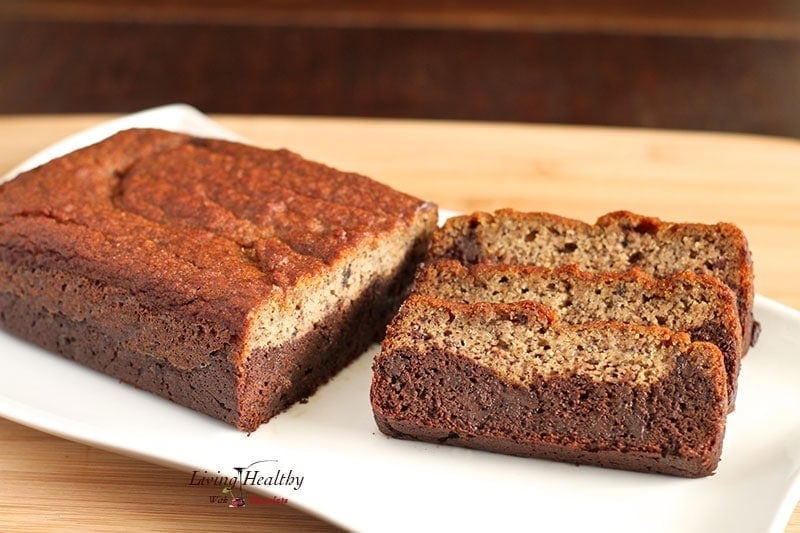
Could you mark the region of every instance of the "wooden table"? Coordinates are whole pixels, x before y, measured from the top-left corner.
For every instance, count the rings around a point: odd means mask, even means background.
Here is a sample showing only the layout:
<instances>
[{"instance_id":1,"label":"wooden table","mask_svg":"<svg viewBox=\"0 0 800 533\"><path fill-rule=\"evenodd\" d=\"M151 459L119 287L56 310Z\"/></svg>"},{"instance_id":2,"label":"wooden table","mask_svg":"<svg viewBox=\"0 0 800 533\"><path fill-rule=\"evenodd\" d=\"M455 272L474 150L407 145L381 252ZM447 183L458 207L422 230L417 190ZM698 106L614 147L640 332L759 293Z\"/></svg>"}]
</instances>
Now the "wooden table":
<instances>
[{"instance_id":1,"label":"wooden table","mask_svg":"<svg viewBox=\"0 0 800 533\"><path fill-rule=\"evenodd\" d=\"M800 265L800 141L739 135L595 128L416 121L219 116L219 122L262 146L284 146L342 169L355 170L448 208L465 211L513 206L520 209L549 211L590 221L604 212L624 208L673 220L732 221L743 227L753 249L757 292L800 309L800 285L795 281ZM0 530L18 531L57 527L79 530L94 528L129 530L135 529L238 530L255 527L274 531L335 530L332 526L293 508L282 506L256 506L234 513L226 508L208 504L206 491L188 485L185 474L55 437L0 419ZM97 115L83 116L0 117L0 173L57 139L110 117ZM800 506L792 517L787 531L800 533Z\"/></svg>"}]
</instances>

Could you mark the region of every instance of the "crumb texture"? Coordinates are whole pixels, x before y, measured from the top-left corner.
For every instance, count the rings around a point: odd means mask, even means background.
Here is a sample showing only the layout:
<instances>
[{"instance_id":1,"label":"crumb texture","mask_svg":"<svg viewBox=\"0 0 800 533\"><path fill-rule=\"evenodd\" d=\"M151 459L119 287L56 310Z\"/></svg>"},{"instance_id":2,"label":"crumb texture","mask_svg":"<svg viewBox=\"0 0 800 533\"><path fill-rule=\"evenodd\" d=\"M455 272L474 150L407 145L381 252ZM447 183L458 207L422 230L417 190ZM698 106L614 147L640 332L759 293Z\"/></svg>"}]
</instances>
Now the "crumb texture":
<instances>
[{"instance_id":1,"label":"crumb texture","mask_svg":"<svg viewBox=\"0 0 800 533\"><path fill-rule=\"evenodd\" d=\"M492 370L504 380L516 386L529 385L542 378L582 376L595 381L610 383L624 382L636 385L650 385L662 378L673 366L676 356L687 349L689 337L661 328L646 328L619 323L603 328L554 324L555 318L549 315L549 310L529 302L513 304L447 306L444 302L423 298L417 300L412 295L412 300L395 322L387 346L392 349L398 336L404 339L406 348L419 353L429 350L437 350L444 353L456 353ZM414 313L413 311L430 307L431 313Z\"/></svg>"},{"instance_id":2,"label":"crumb texture","mask_svg":"<svg viewBox=\"0 0 800 533\"><path fill-rule=\"evenodd\" d=\"M753 326L753 275L750 251L744 234L733 224L721 223L712 225L668 222L623 211L604 215L593 225L545 213L523 213L511 210L501 210L494 213L479 213L450 219L434 237L428 259L451 258L466 264L485 262L531 264L550 268L573 264L588 272L626 271L634 267L655 277L664 277L684 271L689 271L716 277L729 286L736 296L745 349L751 343Z\"/></svg>"}]
</instances>

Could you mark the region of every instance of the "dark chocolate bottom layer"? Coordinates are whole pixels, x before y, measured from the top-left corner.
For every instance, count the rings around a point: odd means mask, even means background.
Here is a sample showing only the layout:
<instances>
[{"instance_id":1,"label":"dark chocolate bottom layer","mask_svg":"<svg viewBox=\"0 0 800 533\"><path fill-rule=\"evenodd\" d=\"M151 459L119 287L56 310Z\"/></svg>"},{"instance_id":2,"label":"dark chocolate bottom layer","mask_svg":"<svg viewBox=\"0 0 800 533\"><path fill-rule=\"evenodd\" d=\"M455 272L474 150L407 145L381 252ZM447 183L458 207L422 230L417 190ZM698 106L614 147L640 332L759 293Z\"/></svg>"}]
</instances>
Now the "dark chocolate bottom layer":
<instances>
[{"instance_id":1,"label":"dark chocolate bottom layer","mask_svg":"<svg viewBox=\"0 0 800 533\"><path fill-rule=\"evenodd\" d=\"M706 324L702 327L689 331L692 341L702 341L709 342L716 345L722 353L726 370L728 393L728 413L735 411L735 402L738 391L738 378L740 371L742 352L742 348L724 327L717 323L712 322Z\"/></svg>"},{"instance_id":2,"label":"dark chocolate bottom layer","mask_svg":"<svg viewBox=\"0 0 800 533\"><path fill-rule=\"evenodd\" d=\"M395 272L386 277L376 279L362 295L346 309L336 310L317 323L312 331L275 349L253 353L248 359L243 374L239 376L228 358L232 345L211 355L210 365L183 371L163 360L126 348L125 337L87 320L76 321L62 314L49 312L40 302L0 291L0 325L11 333L122 381L248 431L255 430L259 425L296 402L310 395L382 336L386 325L404 297L411 280L420 251L416 249Z\"/></svg>"},{"instance_id":3,"label":"dark chocolate bottom layer","mask_svg":"<svg viewBox=\"0 0 800 533\"><path fill-rule=\"evenodd\" d=\"M48 312L45 307L33 301L2 292L0 296L0 320L5 330L49 350L128 383L214 417L233 423L231 416L236 407L235 386L236 377L225 353L214 353L211 365L191 370L181 370L160 359L141 354L125 347L125 339L87 321L75 321L62 314Z\"/></svg>"},{"instance_id":4,"label":"dark chocolate bottom layer","mask_svg":"<svg viewBox=\"0 0 800 533\"><path fill-rule=\"evenodd\" d=\"M604 450L589 451L578 447L542 442L519 442L505 437L486 435L463 435L444 429L425 426L406 420L389 420L376 413L375 418L377 426L384 434L395 438L441 444L524 457L529 457L582 465L586 465L647 473L657 473L685 477L702 477L708 473L697 473L696 466L689 461L634 451Z\"/></svg>"},{"instance_id":5,"label":"dark chocolate bottom layer","mask_svg":"<svg viewBox=\"0 0 800 533\"><path fill-rule=\"evenodd\" d=\"M414 270L412 264L404 266L402 273L396 277L375 281L348 310L338 310L315 325L313 331L278 348L264 351L255 351L248 360L244 372L244 379L240 382L239 395L244 400L240 403L236 426L249 431L293 404L309 396L362 353L373 343L381 339L388 323L404 298Z\"/></svg>"},{"instance_id":6,"label":"dark chocolate bottom layer","mask_svg":"<svg viewBox=\"0 0 800 533\"><path fill-rule=\"evenodd\" d=\"M377 426L388 436L473 448L502 453L644 472L654 472L687 477L698 477L712 474L720 458L727 404L724 392L716 395L713 383L682 359L673 372L646 390L622 384L604 384L574 377L541 379L529 386L517 386L507 383L490 370L463 357L445 353L408 353L399 350L380 355L376 361L371 398Z\"/></svg>"}]
</instances>

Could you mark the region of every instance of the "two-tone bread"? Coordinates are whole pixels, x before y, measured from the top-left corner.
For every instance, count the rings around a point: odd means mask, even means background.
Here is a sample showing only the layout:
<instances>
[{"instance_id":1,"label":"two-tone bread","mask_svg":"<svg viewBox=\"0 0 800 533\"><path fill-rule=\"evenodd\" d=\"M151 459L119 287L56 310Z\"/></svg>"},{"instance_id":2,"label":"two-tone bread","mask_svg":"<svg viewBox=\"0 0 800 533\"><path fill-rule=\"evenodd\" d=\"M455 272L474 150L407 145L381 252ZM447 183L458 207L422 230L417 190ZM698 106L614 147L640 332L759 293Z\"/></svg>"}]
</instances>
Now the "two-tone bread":
<instances>
[{"instance_id":1,"label":"two-tone bread","mask_svg":"<svg viewBox=\"0 0 800 533\"><path fill-rule=\"evenodd\" d=\"M0 186L0 324L9 331L98 370L249 431L293 403L307 396L376 340L406 294L416 264L423 255L437 219L435 206L398 192L365 177L311 162L285 150L263 150L231 142L198 138L157 130L128 130L31 170Z\"/></svg>"},{"instance_id":2,"label":"two-tone bread","mask_svg":"<svg viewBox=\"0 0 800 533\"><path fill-rule=\"evenodd\" d=\"M528 301L509 304L465 304L425 296L411 295L391 324L375 363L371 397L377 426L389 436L475 448L503 453L646 472L696 477L712 474L720 459L728 403L725 367L721 351L713 344L691 341L688 335L656 326L642 326L619 323L565 324L547 307Z\"/></svg>"},{"instance_id":3,"label":"two-tone bread","mask_svg":"<svg viewBox=\"0 0 800 533\"><path fill-rule=\"evenodd\" d=\"M625 212L606 214L594 226L549 214L502 211L451 218L435 233L424 264L417 271L414 290L387 331L381 354L375 360L371 396L376 423L386 435L571 462L692 477L712 474L719 462L726 416L733 407L741 358L752 337L753 274L746 239L736 226L670 223Z\"/></svg>"},{"instance_id":4,"label":"two-tone bread","mask_svg":"<svg viewBox=\"0 0 800 533\"><path fill-rule=\"evenodd\" d=\"M471 303L479 302L502 303L530 300L547 306L566 324L576 325L594 322L618 322L642 325L656 325L689 334L692 340L712 342L722 351L727 375L728 397L732 409L735 399L742 347L742 337L735 296L730 289L716 278L686 271L663 278L653 278L636 269L625 272L586 273L572 265L552 269L528 265L484 264L465 266L449 259L430 263L419 269L414 284L414 293L438 297L456 302Z\"/></svg>"}]
</instances>

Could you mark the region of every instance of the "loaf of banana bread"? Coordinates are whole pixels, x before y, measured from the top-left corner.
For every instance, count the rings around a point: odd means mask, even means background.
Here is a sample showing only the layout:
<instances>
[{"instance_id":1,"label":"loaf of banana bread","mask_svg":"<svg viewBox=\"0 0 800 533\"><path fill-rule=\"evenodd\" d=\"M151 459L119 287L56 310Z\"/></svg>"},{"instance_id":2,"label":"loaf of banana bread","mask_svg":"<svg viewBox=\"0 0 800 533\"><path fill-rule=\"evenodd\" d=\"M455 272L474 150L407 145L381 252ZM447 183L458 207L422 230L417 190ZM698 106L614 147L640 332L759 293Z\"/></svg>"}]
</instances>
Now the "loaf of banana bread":
<instances>
[{"instance_id":1,"label":"loaf of banana bread","mask_svg":"<svg viewBox=\"0 0 800 533\"><path fill-rule=\"evenodd\" d=\"M405 296L416 265L424 253L437 220L436 207L359 175L341 172L283 150L263 150L231 142L197 138L159 130L128 130L24 173L0 187L0 322L6 330L124 381L249 431L296 401L305 398L381 336L386 324Z\"/></svg>"},{"instance_id":2,"label":"loaf of banana bread","mask_svg":"<svg viewBox=\"0 0 800 533\"><path fill-rule=\"evenodd\" d=\"M750 253L745 236L735 225L723 223L713 225L672 223L623 211L601 216L594 225L545 213L524 213L504 208L492 214L481 213L451 218L434 237L428 257L432 259L451 258L466 264L485 262L532 264L547 267L575 264L590 272L623 271L636 267L654 277L664 277L686 270L717 277L733 291L736 297L743 338L743 354L756 339L757 327L753 320L753 273Z\"/></svg>"},{"instance_id":3,"label":"loaf of banana bread","mask_svg":"<svg viewBox=\"0 0 800 533\"><path fill-rule=\"evenodd\" d=\"M723 352L726 371L729 403L733 407L741 358L742 336L737 311L735 296L729 288L715 277L685 272L661 278L654 278L634 269L624 272L587 273L572 265L552 269L526 265L484 264L464 266L452 259L427 263L416 275L413 292L463 303L487 302L502 303L531 300L550 307L563 322L574 325L600 321L612 321L644 325L657 325L689 334L693 340L713 342Z\"/></svg>"},{"instance_id":4,"label":"loaf of banana bread","mask_svg":"<svg viewBox=\"0 0 800 533\"><path fill-rule=\"evenodd\" d=\"M564 324L549 308L529 301L507 304L449 302L429 296L411 295L389 327L380 354L375 360L370 399L379 429L390 436L591 465L692 477L707 476L715 471L721 452L727 408L726 374L721 351L711 343L690 341L689 335L659 327L614 323Z\"/></svg>"}]
</instances>

